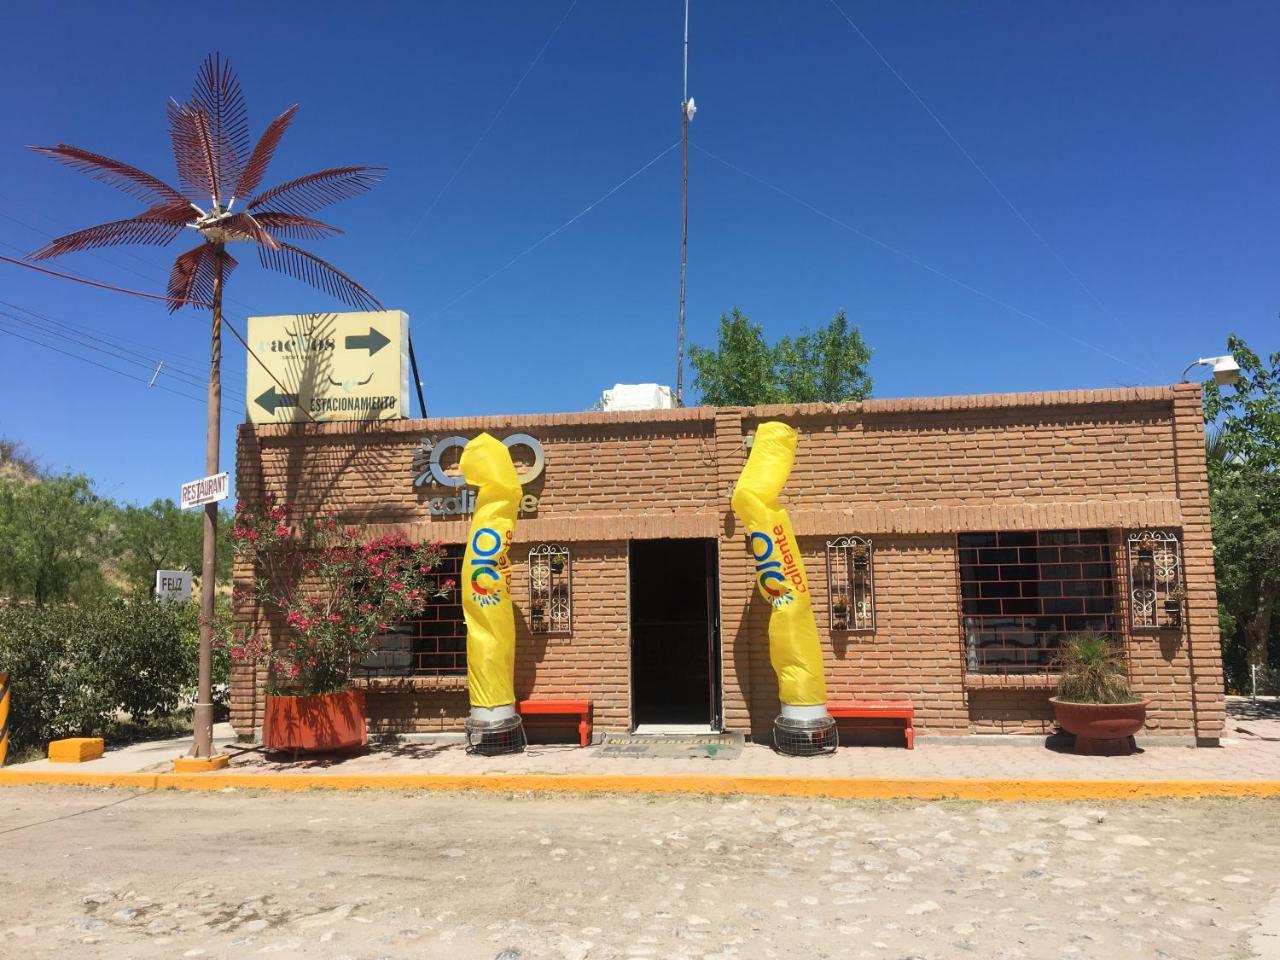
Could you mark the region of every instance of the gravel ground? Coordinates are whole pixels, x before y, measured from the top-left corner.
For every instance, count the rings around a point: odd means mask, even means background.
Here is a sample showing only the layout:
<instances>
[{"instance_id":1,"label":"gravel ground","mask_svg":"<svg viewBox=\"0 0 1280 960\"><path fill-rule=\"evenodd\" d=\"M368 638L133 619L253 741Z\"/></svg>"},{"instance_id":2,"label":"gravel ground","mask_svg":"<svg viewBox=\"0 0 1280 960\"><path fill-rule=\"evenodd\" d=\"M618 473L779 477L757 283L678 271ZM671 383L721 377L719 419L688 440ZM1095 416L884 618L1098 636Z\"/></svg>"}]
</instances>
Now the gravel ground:
<instances>
[{"instance_id":1,"label":"gravel ground","mask_svg":"<svg viewBox=\"0 0 1280 960\"><path fill-rule=\"evenodd\" d=\"M398 794L142 793L45 788L4 788L0 805L0 956L31 958L437 957L452 960L597 960L632 957L687 958L1238 958L1277 956L1280 927L1280 803L1268 801L1184 801L1072 804L877 803L746 799Z\"/></svg>"}]
</instances>

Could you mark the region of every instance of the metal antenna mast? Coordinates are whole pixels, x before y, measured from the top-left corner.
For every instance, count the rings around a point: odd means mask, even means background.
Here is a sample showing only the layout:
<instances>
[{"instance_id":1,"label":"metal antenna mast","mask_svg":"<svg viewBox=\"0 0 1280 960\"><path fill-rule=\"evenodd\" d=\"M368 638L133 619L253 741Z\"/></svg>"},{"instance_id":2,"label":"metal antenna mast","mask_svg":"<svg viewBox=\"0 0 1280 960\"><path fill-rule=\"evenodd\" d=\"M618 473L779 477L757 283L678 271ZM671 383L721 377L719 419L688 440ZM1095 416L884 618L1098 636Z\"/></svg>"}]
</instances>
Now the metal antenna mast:
<instances>
[{"instance_id":1,"label":"metal antenna mast","mask_svg":"<svg viewBox=\"0 0 1280 960\"><path fill-rule=\"evenodd\" d=\"M682 121L682 235L679 292L678 339L678 352L676 390L676 406L683 406L683 370L685 347L685 318L688 218L688 127L696 112L696 104L688 94L688 44L689 0L685 0L683 63L683 95L681 107Z\"/></svg>"}]
</instances>

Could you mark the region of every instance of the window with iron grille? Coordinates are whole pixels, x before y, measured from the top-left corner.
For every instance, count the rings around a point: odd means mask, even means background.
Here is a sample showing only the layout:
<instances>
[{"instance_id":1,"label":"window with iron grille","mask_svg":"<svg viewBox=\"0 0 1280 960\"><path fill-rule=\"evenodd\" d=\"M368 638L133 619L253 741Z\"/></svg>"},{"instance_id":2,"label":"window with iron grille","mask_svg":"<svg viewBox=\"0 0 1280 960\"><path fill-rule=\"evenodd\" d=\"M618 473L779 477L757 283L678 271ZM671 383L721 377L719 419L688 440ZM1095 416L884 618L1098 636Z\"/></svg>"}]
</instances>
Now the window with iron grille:
<instances>
[{"instance_id":1,"label":"window with iron grille","mask_svg":"<svg viewBox=\"0 0 1280 960\"><path fill-rule=\"evenodd\" d=\"M1161 530L1132 531L1127 535L1128 582L1130 597L1130 615L1132 630L1139 631L1176 630L1182 628L1185 591L1183 584L1180 544L1175 533Z\"/></svg>"},{"instance_id":2,"label":"window with iron grille","mask_svg":"<svg viewBox=\"0 0 1280 960\"><path fill-rule=\"evenodd\" d=\"M361 665L359 674L370 677L457 676L466 675L466 628L461 605L462 560L464 548L458 544L444 547L443 562L434 575L440 583L451 578L456 583L448 596L430 601L420 615L395 626L379 638L378 651Z\"/></svg>"},{"instance_id":3,"label":"window with iron grille","mask_svg":"<svg viewBox=\"0 0 1280 960\"><path fill-rule=\"evenodd\" d=\"M979 673L1032 673L1048 671L1065 638L1091 631L1115 635L1117 620L1115 571L1109 535L1105 529L974 533L958 534L958 564L967 670Z\"/></svg>"},{"instance_id":4,"label":"window with iron grille","mask_svg":"<svg viewBox=\"0 0 1280 960\"><path fill-rule=\"evenodd\" d=\"M875 619L873 569L873 547L871 541L856 536L838 538L827 542L827 579L830 625L831 631L856 632L874 631Z\"/></svg>"},{"instance_id":5,"label":"window with iron grille","mask_svg":"<svg viewBox=\"0 0 1280 960\"><path fill-rule=\"evenodd\" d=\"M529 553L529 626L532 633L570 633L572 620L571 574L571 558L569 549L560 545L543 543L533 547Z\"/></svg>"}]
</instances>

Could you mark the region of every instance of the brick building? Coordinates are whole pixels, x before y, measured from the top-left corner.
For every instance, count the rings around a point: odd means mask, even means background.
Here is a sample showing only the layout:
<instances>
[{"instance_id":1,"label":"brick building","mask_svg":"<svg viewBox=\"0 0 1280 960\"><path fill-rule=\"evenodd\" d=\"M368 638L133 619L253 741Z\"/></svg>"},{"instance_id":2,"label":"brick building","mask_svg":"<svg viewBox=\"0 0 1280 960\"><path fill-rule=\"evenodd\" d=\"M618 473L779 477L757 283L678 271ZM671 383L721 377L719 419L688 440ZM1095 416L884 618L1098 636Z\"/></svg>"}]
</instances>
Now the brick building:
<instances>
[{"instance_id":1,"label":"brick building","mask_svg":"<svg viewBox=\"0 0 1280 960\"><path fill-rule=\"evenodd\" d=\"M744 535L729 506L756 424L782 418L801 431L796 465L783 495L803 550L822 636L830 700L911 698L922 734L1043 733L1051 729L1051 660L1062 635L1103 629L1124 644L1134 689L1151 700L1147 732L1213 744L1223 733L1224 706L1199 386L1166 387L871 401L851 404L672 410L240 427L237 458L239 497L253 502L270 492L305 513L331 510L378 533L396 530L461 546L467 534L466 494L456 478L460 440L483 430L506 439L529 479L512 555L517 624L517 696L590 697L598 730L622 731L650 724L695 724L767 736L779 706L767 648L768 605L757 596ZM460 730L467 711L464 630L457 598L396 629L364 672L371 729L382 731ZM261 676L239 667L233 676L232 721L242 734L261 726ZM257 612L246 601L236 612L241 626L253 626Z\"/></svg>"}]
</instances>

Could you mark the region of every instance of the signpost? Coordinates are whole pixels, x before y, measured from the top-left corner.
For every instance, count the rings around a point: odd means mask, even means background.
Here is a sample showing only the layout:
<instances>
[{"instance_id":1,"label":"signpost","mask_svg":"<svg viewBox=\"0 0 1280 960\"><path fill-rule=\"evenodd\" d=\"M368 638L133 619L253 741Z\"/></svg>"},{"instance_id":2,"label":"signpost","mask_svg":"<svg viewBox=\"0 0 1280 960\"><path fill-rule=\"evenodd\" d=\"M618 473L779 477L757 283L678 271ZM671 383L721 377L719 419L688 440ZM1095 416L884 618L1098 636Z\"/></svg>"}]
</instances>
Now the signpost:
<instances>
[{"instance_id":1,"label":"signpost","mask_svg":"<svg viewBox=\"0 0 1280 960\"><path fill-rule=\"evenodd\" d=\"M190 602L192 595L192 587L193 575L190 571L157 570L155 581L155 596L157 600L183 603Z\"/></svg>"},{"instance_id":2,"label":"signpost","mask_svg":"<svg viewBox=\"0 0 1280 960\"><path fill-rule=\"evenodd\" d=\"M409 416L409 367L408 316L400 310L249 317L248 338L260 362L247 365L247 404L250 423L278 423L318 421L397 419Z\"/></svg>"},{"instance_id":3,"label":"signpost","mask_svg":"<svg viewBox=\"0 0 1280 960\"><path fill-rule=\"evenodd\" d=\"M227 471L182 484L180 494L180 509L188 509L194 507L217 502L227 499L229 495L229 476Z\"/></svg>"}]
</instances>

